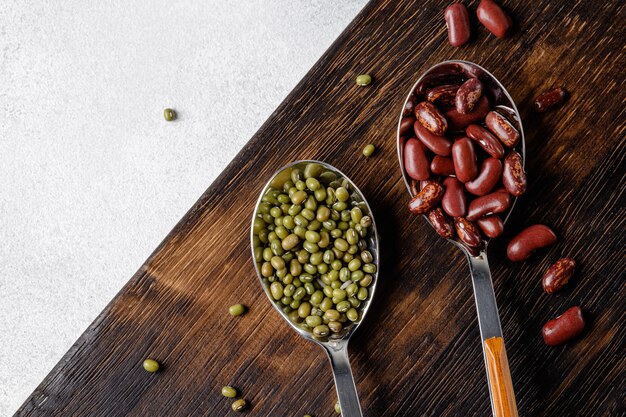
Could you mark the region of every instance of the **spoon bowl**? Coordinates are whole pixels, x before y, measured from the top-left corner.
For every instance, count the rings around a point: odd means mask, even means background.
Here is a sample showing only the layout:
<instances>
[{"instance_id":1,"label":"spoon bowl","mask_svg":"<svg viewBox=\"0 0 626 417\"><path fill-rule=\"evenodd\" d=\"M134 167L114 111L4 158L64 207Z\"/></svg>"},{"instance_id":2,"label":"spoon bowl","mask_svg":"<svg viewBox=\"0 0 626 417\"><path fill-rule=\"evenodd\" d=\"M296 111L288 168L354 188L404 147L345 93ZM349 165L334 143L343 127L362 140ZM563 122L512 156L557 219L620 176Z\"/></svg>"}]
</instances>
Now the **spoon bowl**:
<instances>
[{"instance_id":1,"label":"spoon bowl","mask_svg":"<svg viewBox=\"0 0 626 417\"><path fill-rule=\"evenodd\" d=\"M494 75L482 67L472 62L457 60L450 60L434 65L421 75L408 93L403 105L403 109L415 94L422 94L433 86L448 83L455 83L459 84L470 78L478 78L482 83L485 89L484 94L488 97L493 108L504 115L520 133L520 140L515 149L522 155L522 166L525 162L525 140L521 117L513 99L505 88ZM404 181L409 193L413 198L415 188L411 186L414 181L408 175L404 167L404 157L403 152L404 144L407 139L400 134L403 115L401 111L397 131L397 153ZM456 237L448 240L466 252L474 252ZM503 223L506 224L518 199L514 197L509 208L503 219ZM483 248L485 249L490 240L483 237ZM430 223L429 218L425 214L423 217Z\"/></svg>"},{"instance_id":2,"label":"spoon bowl","mask_svg":"<svg viewBox=\"0 0 626 417\"><path fill-rule=\"evenodd\" d=\"M487 258L487 246L490 240L484 237L478 247L470 247L456 237L447 240L462 250L469 262L481 336L493 417L518 417L514 393L492 281ZM514 149L522 156L522 167L525 160L525 139L520 115L514 102L510 95L500 82L489 72L477 64L465 61L445 61L430 68L419 77L409 92L400 113L397 134L397 153L404 181L412 198L419 191L418 183L407 175L404 165L404 146L407 139L401 135L401 128L408 102L415 96L424 96L429 89L439 85L452 84L461 84L469 78L478 78L484 86L483 94L488 98L492 109L497 110L505 116L520 133L520 140ZM503 224L509 219L517 199L515 197L504 216ZM425 219L431 223L425 214Z\"/></svg>"},{"instance_id":3,"label":"spoon bowl","mask_svg":"<svg viewBox=\"0 0 626 417\"><path fill-rule=\"evenodd\" d=\"M256 272L263 287L274 308L300 336L323 347L330 359L333 372L339 400L343 415L349 417L361 417L362 414L348 358L347 347L351 337L362 322L371 304L377 284L379 271L379 243L376 223L371 208L360 190L348 177L339 170L331 165L317 160L299 160L284 166L274 173L261 192L254 210L251 232L251 247ZM261 262L257 262L255 252L264 246L255 234L254 220L259 216L259 208L265 197L274 190L282 190L284 183L290 180L292 171L296 169L303 171L311 164L319 165L324 171L320 176L324 175L325 179L320 182L330 184L342 184L350 190L349 208L359 207L364 215L370 216L372 223L370 231L365 238L369 250L373 257L372 263L377 266L372 276L372 282L368 288L369 296L359 307L359 320L346 325L339 333L331 333L325 337L318 337L300 323L293 322L288 315L274 300L270 291L270 281L262 275L260 266Z\"/></svg>"}]
</instances>

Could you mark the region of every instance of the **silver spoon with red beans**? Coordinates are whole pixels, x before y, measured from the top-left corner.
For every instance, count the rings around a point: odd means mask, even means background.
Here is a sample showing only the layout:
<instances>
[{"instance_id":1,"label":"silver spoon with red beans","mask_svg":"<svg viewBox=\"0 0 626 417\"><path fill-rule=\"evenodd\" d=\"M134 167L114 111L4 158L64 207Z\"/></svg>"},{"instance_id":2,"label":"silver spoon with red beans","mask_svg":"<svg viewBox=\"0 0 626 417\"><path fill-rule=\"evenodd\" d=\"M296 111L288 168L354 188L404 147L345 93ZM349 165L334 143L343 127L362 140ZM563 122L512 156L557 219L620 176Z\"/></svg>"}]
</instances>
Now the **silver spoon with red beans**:
<instances>
[{"instance_id":1,"label":"silver spoon with red beans","mask_svg":"<svg viewBox=\"0 0 626 417\"><path fill-rule=\"evenodd\" d=\"M517 408L487 256L487 247L490 240L500 235L517 199L526 189L524 134L520 116L513 100L501 83L490 73L479 65L464 61L445 61L430 68L420 77L409 92L399 119L397 139L398 156L404 180L411 196L408 207L412 213L424 216L439 235L461 248L469 262L473 285L493 413L494 417L518 417Z\"/></svg>"}]
</instances>

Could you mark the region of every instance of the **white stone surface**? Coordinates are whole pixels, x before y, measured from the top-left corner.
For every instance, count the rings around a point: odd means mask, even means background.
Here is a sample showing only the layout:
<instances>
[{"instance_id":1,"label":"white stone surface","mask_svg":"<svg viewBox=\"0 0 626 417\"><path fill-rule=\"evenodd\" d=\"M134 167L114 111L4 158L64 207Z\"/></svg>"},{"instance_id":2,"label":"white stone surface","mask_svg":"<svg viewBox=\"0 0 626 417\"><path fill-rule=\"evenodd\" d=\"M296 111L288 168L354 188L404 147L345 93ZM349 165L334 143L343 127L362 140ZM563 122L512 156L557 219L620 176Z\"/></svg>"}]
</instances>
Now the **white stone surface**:
<instances>
[{"instance_id":1,"label":"white stone surface","mask_svg":"<svg viewBox=\"0 0 626 417\"><path fill-rule=\"evenodd\" d=\"M258 128L364 5L366 0L129 1L52 1L4 0L0 9L0 276L0 416L11 416L25 399ZM164 121L162 111L167 105L176 109L180 118L172 124Z\"/></svg>"}]
</instances>

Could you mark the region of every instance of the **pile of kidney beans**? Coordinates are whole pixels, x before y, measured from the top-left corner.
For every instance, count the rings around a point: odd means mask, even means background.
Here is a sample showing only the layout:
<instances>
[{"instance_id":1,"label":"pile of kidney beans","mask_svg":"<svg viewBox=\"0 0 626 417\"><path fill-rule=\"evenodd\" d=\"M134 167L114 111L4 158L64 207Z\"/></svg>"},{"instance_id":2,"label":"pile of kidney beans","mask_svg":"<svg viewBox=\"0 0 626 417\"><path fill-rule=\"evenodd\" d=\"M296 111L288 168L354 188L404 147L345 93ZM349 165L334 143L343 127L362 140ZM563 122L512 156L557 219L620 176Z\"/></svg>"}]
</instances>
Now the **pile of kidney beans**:
<instances>
[{"instance_id":1,"label":"pile of kidney beans","mask_svg":"<svg viewBox=\"0 0 626 417\"><path fill-rule=\"evenodd\" d=\"M513 197L519 197L526 191L527 181L518 147L521 136L515 125L505 113L493 108L483 83L478 78L470 78L458 83L444 83L426 88L420 87L407 101L400 124L400 134L403 147L403 166L411 181L411 199L408 206L412 213L426 215L438 234L447 239L458 238L472 254L478 254L484 247L485 238L495 238L502 234L505 227L501 217L509 210ZM555 244L557 240L556 234L546 225L536 224L527 228L514 237L508 244L506 257L515 262L527 260L536 250ZM581 334L585 326L581 308L576 306L544 324L542 332L545 343L552 346L563 343ZM563 288L573 275L576 264L572 258L562 258L549 268L542 280L545 292L551 294ZM562 103L566 95L565 89L557 88L541 94L535 102L536 111L543 112Z\"/></svg>"},{"instance_id":2,"label":"pile of kidney beans","mask_svg":"<svg viewBox=\"0 0 626 417\"><path fill-rule=\"evenodd\" d=\"M488 238L495 238L503 232L504 226L500 216L508 211L513 197L521 196L525 192L527 182L521 155L515 150L520 141L520 133L511 121L503 114L493 109L482 82L476 78L469 78L461 84L447 84L436 86L426 91L423 97L415 95L407 102L400 128L400 135L404 137L403 161L406 172L412 180L412 198L408 207L414 214L427 214L437 233L446 238L453 238L455 234L473 254L479 252L483 245L483 235Z\"/></svg>"}]
</instances>

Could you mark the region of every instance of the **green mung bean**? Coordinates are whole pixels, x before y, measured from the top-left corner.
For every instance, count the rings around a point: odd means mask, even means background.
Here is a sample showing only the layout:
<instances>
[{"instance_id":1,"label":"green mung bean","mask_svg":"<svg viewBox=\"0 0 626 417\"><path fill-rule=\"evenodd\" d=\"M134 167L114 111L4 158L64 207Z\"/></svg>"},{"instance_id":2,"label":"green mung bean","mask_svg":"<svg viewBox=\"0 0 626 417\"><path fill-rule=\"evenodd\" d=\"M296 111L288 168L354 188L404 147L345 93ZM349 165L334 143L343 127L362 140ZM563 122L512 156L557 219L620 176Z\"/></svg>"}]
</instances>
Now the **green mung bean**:
<instances>
[{"instance_id":1,"label":"green mung bean","mask_svg":"<svg viewBox=\"0 0 626 417\"><path fill-rule=\"evenodd\" d=\"M371 144L369 144L364 147L362 152L364 156L369 157L373 155L375 153L376 149L375 145Z\"/></svg>"},{"instance_id":2,"label":"green mung bean","mask_svg":"<svg viewBox=\"0 0 626 417\"><path fill-rule=\"evenodd\" d=\"M237 390L234 388L230 386L225 386L221 388L221 393L224 397L231 398L235 398L237 395Z\"/></svg>"},{"instance_id":3,"label":"green mung bean","mask_svg":"<svg viewBox=\"0 0 626 417\"><path fill-rule=\"evenodd\" d=\"M361 74L356 77L356 84L360 86L367 86L371 84L372 82L372 77L368 74Z\"/></svg>"},{"instance_id":4,"label":"green mung bean","mask_svg":"<svg viewBox=\"0 0 626 417\"><path fill-rule=\"evenodd\" d=\"M239 316L245 313L246 311L246 307L242 304L236 304L229 307L229 314L232 316Z\"/></svg>"}]
</instances>

